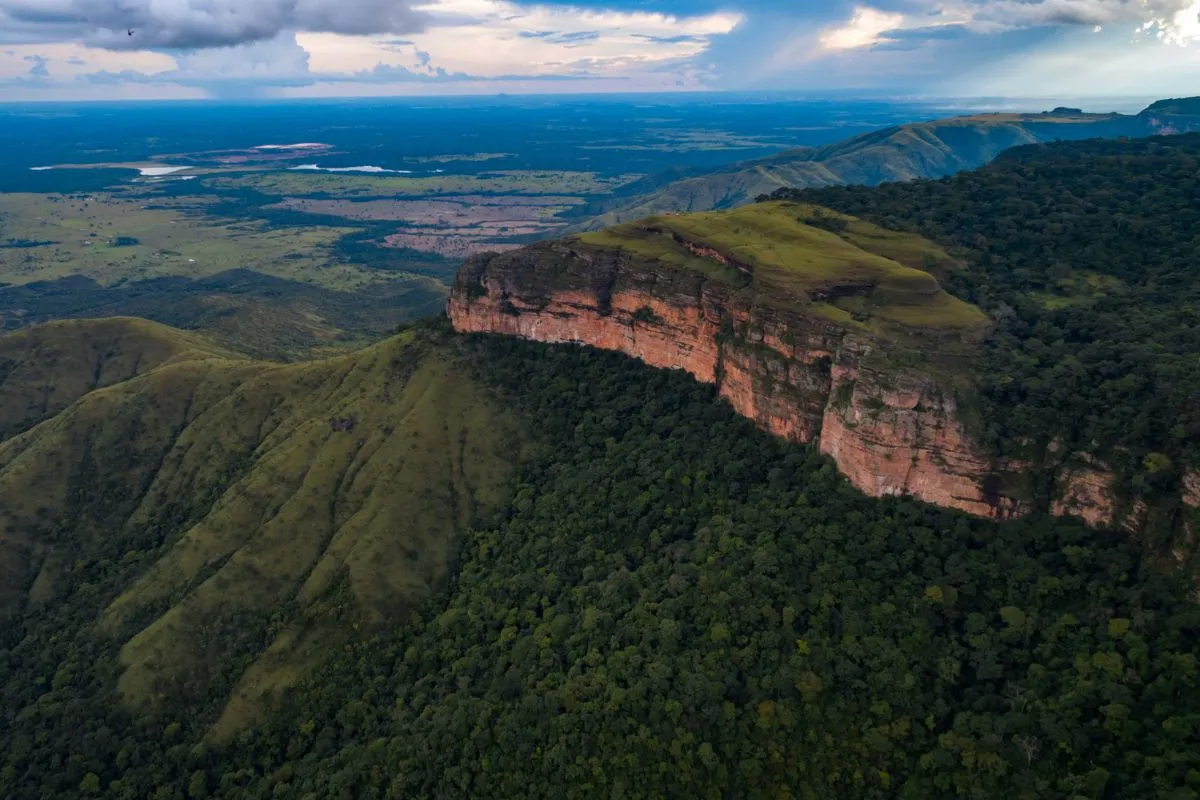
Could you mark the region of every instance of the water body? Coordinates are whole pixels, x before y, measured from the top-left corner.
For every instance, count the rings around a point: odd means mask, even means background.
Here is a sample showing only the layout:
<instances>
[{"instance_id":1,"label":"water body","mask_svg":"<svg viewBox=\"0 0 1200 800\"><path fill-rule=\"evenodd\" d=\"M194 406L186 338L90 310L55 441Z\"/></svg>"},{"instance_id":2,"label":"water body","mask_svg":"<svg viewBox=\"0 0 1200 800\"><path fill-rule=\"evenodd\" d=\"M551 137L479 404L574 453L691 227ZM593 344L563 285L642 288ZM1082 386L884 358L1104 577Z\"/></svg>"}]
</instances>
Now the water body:
<instances>
[{"instance_id":1,"label":"water body","mask_svg":"<svg viewBox=\"0 0 1200 800\"><path fill-rule=\"evenodd\" d=\"M388 169L377 166L324 167L314 164L306 164L290 167L291 170L316 171L334 173L349 173L353 172L362 173L380 174L384 173L399 174L411 174L412 170L400 170Z\"/></svg>"},{"instance_id":2,"label":"water body","mask_svg":"<svg viewBox=\"0 0 1200 800\"><path fill-rule=\"evenodd\" d=\"M144 177L159 177L166 176L189 169L187 166L162 166L160 167L151 167L139 168L140 175Z\"/></svg>"}]
</instances>

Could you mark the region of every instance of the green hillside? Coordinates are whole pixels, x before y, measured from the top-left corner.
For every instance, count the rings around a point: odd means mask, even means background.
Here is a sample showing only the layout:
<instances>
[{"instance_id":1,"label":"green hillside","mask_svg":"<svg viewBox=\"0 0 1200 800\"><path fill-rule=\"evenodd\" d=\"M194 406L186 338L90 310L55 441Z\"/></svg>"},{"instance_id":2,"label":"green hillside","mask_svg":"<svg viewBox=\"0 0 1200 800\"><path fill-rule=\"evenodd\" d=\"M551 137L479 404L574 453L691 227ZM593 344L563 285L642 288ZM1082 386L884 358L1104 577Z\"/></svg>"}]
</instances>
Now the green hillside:
<instances>
[{"instance_id":1,"label":"green hillside","mask_svg":"<svg viewBox=\"0 0 1200 800\"><path fill-rule=\"evenodd\" d=\"M0 441L62 410L88 392L124 381L163 364L222 355L222 351L205 339L141 319L116 317L102 320L52 322L0 337Z\"/></svg>"},{"instance_id":2,"label":"green hillside","mask_svg":"<svg viewBox=\"0 0 1200 800\"><path fill-rule=\"evenodd\" d=\"M788 151L756 161L738 163L705 175L682 179L633 197L624 197L579 211L593 215L576 227L587 231L664 212L702 211L734 207L783 188L805 188L847 184L872 186L887 182L941 177L984 165L1010 147L1040 142L1123 136L1137 137L1155 134L1169 124L1175 133L1199 128L1200 118L1190 101L1178 100L1152 106L1138 115L1090 114L1059 111L1036 114L986 114L907 124L872 132L822 147ZM1167 123L1163 121L1163 114L1174 114Z\"/></svg>"},{"instance_id":3,"label":"green hillside","mask_svg":"<svg viewBox=\"0 0 1200 800\"><path fill-rule=\"evenodd\" d=\"M401 323L438 313L445 301L446 285L434 277L398 274L393 281L376 283L369 291L338 291L244 269L236 269L197 279L170 277L124 282L107 286L82 276L11 286L0 286L0 328L15 330L30 324L59 319L135 316L201 334L228 349L267 360L296 360L345 352L379 340Z\"/></svg>"},{"instance_id":4,"label":"green hillside","mask_svg":"<svg viewBox=\"0 0 1200 800\"><path fill-rule=\"evenodd\" d=\"M443 319L425 321L356 353L281 365L233 355L195 336L134 320L65 322L4 337L3 423L21 427L0 442L0 797L27 800L79 798L704 798L1109 800L1200 797L1200 605L1196 604L1194 516L1178 503L1185 468L1196 462L1198 377L1195 261L1200 135L1017 148L987 168L941 181L805 191L734 211L659 218L578 237L559 251L616 248L626 257L698 272L786 306L819 307L865 325L991 325L982 347L981 415L997 455L1044 453L1025 470L1033 487L1069 453L1109 457L1148 518L1139 536L1039 514L999 523L897 497L872 499L855 490L817 450L766 434L680 370L655 370L613 352L453 333Z\"/></svg>"},{"instance_id":5,"label":"green hillside","mask_svg":"<svg viewBox=\"0 0 1200 800\"><path fill-rule=\"evenodd\" d=\"M1189 796L1197 768L1197 612L1188 575L1152 560L1128 537L1043 518L1000 525L898 499L874 501L853 490L819 454L759 432L684 374L649 369L616 354L491 338L465 339L424 326L354 357L293 367L208 361L166 367L89 395L58 417L1 447L4 488L37 486L43 503L64 503L82 522L62 521L25 615L0 623L0 794L6 797L572 797L1077 798ZM65 500L49 465L68 443L90 442L90 473ZM148 430L178 418L178 387L197 388L190 424L158 460L154 435L129 436L135 419ZM462 527L464 485L486 506L508 462L489 446L516 460L503 512ZM497 401L526 423L521 449L505 441ZM43 537L36 518L6 508L6 557L15 525ZM330 431L328 416L358 412L354 431ZM450 532L457 538L451 579L439 581Z\"/></svg>"},{"instance_id":6,"label":"green hillside","mask_svg":"<svg viewBox=\"0 0 1200 800\"><path fill-rule=\"evenodd\" d=\"M927 328L980 328L988 321L980 311L943 291L935 277L920 267L943 271L953 270L953 261L941 248L910 234L887 231L872 224L809 205L782 202L757 204L732 211L660 216L581 235L578 239L588 245L620 248L641 258L696 271L754 294L756 302L807 311L851 325L888 323ZM716 252L725 263L697 253Z\"/></svg>"},{"instance_id":7,"label":"green hillside","mask_svg":"<svg viewBox=\"0 0 1200 800\"><path fill-rule=\"evenodd\" d=\"M69 610L84 635L119 646L119 696L128 708L161 708L166 704L226 708L217 731L233 731L255 715L261 696L291 684L345 640L354 627L395 621L443 581L452 539L476 517L499 504L512 453L513 424L440 351L408 334L349 356L287 367L207 355L174 359L84 395L46 422L0 445L0 615L37 615L46 609ZM144 335L148 352L168 351L190 337L151 324L117 321ZM117 323L100 321L56 324L102 335ZM46 331L41 328L0 339L4 347ZM27 368L18 376L53 383L46 375ZM67 369L59 395L76 387Z\"/></svg>"}]
</instances>

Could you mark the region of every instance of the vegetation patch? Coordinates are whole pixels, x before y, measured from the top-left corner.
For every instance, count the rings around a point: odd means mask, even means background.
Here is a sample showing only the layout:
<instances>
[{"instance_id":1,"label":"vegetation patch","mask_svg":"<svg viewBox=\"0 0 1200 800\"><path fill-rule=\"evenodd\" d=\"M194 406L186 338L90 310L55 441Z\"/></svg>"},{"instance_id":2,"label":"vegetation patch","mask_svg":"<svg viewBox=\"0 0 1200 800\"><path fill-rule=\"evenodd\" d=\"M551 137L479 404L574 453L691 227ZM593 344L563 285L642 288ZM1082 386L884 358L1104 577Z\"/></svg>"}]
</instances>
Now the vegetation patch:
<instances>
[{"instance_id":1,"label":"vegetation patch","mask_svg":"<svg viewBox=\"0 0 1200 800\"><path fill-rule=\"evenodd\" d=\"M335 643L338 629L394 622L444 581L453 537L503 500L515 427L456 365L453 353L410 332L351 356L284 367L185 348L194 338L153 324L105 322L59 323L57 328L80 328L79 344L111 353L104 369L117 383L87 393L32 431L0 443L0 492L17 499L0 509L0 616L21 615L36 606L77 602L99 605L98 632L120 645L121 680L114 686L125 706L153 716L186 706L214 713L236 694L238 706L222 719L222 731L233 732L262 713L269 700L331 653L315 643ZM74 362L50 360L43 348L41 363L61 370L59 384L23 369L10 370L0 395L0 411L48 383L73 392ZM134 346L175 354L129 380L120 380L121 365L139 361ZM340 581L344 581L341 623L322 612ZM1 347L42 332L36 329L0 339ZM46 569L54 581L35 580ZM85 587L107 586L96 596Z\"/></svg>"},{"instance_id":2,"label":"vegetation patch","mask_svg":"<svg viewBox=\"0 0 1200 800\"><path fill-rule=\"evenodd\" d=\"M29 572L49 572L35 610L0 621L0 681L9 715L0 730L0 790L9 797L153 796L162 789L199 798L457 796L472 785L498 796L663 796L798 796L817 785L823 798L1138 797L1185 792L1199 756L1176 732L1193 728L1197 695L1194 581L1156 562L1127 537L1041 516L1002 525L898 498L873 500L854 490L817 451L764 434L688 376L588 348L543 346L506 337L459 337L425 324L357 355L287 367L209 358L164 365L87 395L41 426L0 445L5 602L22 603ZM56 559L25 560L52 540ZM1037 714L1013 712L1014 696Z\"/></svg>"},{"instance_id":3,"label":"vegetation patch","mask_svg":"<svg viewBox=\"0 0 1200 800\"><path fill-rule=\"evenodd\" d=\"M663 320L655 313L651 307L647 306L641 306L633 312L632 317L635 321L647 324L658 324Z\"/></svg>"},{"instance_id":4,"label":"vegetation patch","mask_svg":"<svg viewBox=\"0 0 1200 800\"><path fill-rule=\"evenodd\" d=\"M284 171L260 172L207 178L208 184L218 189L251 189L265 194L286 197L322 196L328 198L389 198L399 196L426 197L475 193L521 195L586 195L603 193L629 181L633 176L604 177L591 172L534 170L522 171L518 170L430 176L382 176Z\"/></svg>"},{"instance_id":5,"label":"vegetation patch","mask_svg":"<svg viewBox=\"0 0 1200 800\"><path fill-rule=\"evenodd\" d=\"M943 180L889 185L871 189L845 187L780 193L789 200L826 205L886 227L926 236L955 251L962 265L945 276L947 287L990 311L997 329L986 341L979 375L981 428L998 457L1029 459L1032 442L1056 442L1068 451L1094 454L1115 467L1124 486L1141 487L1142 497L1173 497L1186 471L1200 465L1200 368L1199 281L1196 273L1194 232L1200 224L1200 207L1195 202L1200 172L1200 134L1130 141L1095 141L1023 147L1008 151L989 167ZM1164 454L1172 467L1150 470L1147 458ZM1177 510L1164 510L1166 531L1182 523Z\"/></svg>"},{"instance_id":6,"label":"vegetation patch","mask_svg":"<svg viewBox=\"0 0 1200 800\"><path fill-rule=\"evenodd\" d=\"M952 261L942 248L911 234L894 234L868 223L809 205L790 203L763 203L726 212L660 216L580 235L579 240L590 245L622 248L638 257L697 272L710 279L752 291L757 300L778 307L811 312L839 322L849 315L827 304L841 297L859 296L865 299L859 310L861 319L922 329L969 330L985 327L987 319L978 309L943 291L934 275L908 264L921 263L944 267Z\"/></svg>"}]
</instances>

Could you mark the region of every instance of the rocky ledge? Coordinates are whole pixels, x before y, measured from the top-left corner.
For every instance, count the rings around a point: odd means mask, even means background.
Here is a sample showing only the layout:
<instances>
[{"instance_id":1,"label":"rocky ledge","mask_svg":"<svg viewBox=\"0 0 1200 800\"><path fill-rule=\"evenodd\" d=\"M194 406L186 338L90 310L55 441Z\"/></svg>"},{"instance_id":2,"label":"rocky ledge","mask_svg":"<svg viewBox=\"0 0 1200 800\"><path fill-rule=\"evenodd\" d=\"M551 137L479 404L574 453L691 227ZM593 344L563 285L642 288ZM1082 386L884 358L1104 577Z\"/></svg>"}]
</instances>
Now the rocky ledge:
<instances>
[{"instance_id":1,"label":"rocky ledge","mask_svg":"<svg viewBox=\"0 0 1200 800\"><path fill-rule=\"evenodd\" d=\"M700 381L714 384L736 411L772 433L798 442L815 442L857 488L872 496L909 495L933 504L993 519L1025 514L1032 507L1014 488L1020 465L998 464L986 455L971 432L970 415L959 398L970 396L963 360L984 332L974 328L925 332L900 344L828 312L821 304L793 308L697 270L681 269L616 248L596 246L573 237L501 254L472 256L458 273L448 304L448 315L457 331L502 334L548 343L578 343L622 352L655 367L685 370ZM1062 470L1051 512L1076 515L1097 526L1122 523L1110 486L1113 477L1100 462ZM691 254L716 259L717 255L691 246ZM1186 499L1200 500L1198 480Z\"/></svg>"}]
</instances>

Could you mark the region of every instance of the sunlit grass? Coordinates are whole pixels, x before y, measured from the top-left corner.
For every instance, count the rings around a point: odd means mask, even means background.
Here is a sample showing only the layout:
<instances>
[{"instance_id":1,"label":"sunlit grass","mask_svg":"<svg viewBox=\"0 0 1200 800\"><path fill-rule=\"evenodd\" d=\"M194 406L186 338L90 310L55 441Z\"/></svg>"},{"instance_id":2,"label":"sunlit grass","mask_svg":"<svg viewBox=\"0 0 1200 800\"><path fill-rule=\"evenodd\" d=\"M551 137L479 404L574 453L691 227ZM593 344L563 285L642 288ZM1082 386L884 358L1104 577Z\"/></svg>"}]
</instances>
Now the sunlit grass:
<instances>
[{"instance_id":1,"label":"sunlit grass","mask_svg":"<svg viewBox=\"0 0 1200 800\"><path fill-rule=\"evenodd\" d=\"M944 292L932 273L914 266L919 264L940 270L953 269L953 260L939 247L915 235L889 231L854 218L810 206L784 202L748 205L731 211L656 216L579 236L581 241L594 246L619 247L639 257L702 273L708 277L740 288L748 285L763 302L805 310L842 321L848 312L854 320L870 319L921 328L972 328L986 324L986 316L976 308ZM829 305L827 301L847 294L864 298L852 312ZM729 263L702 253L711 249Z\"/></svg>"}]
</instances>

